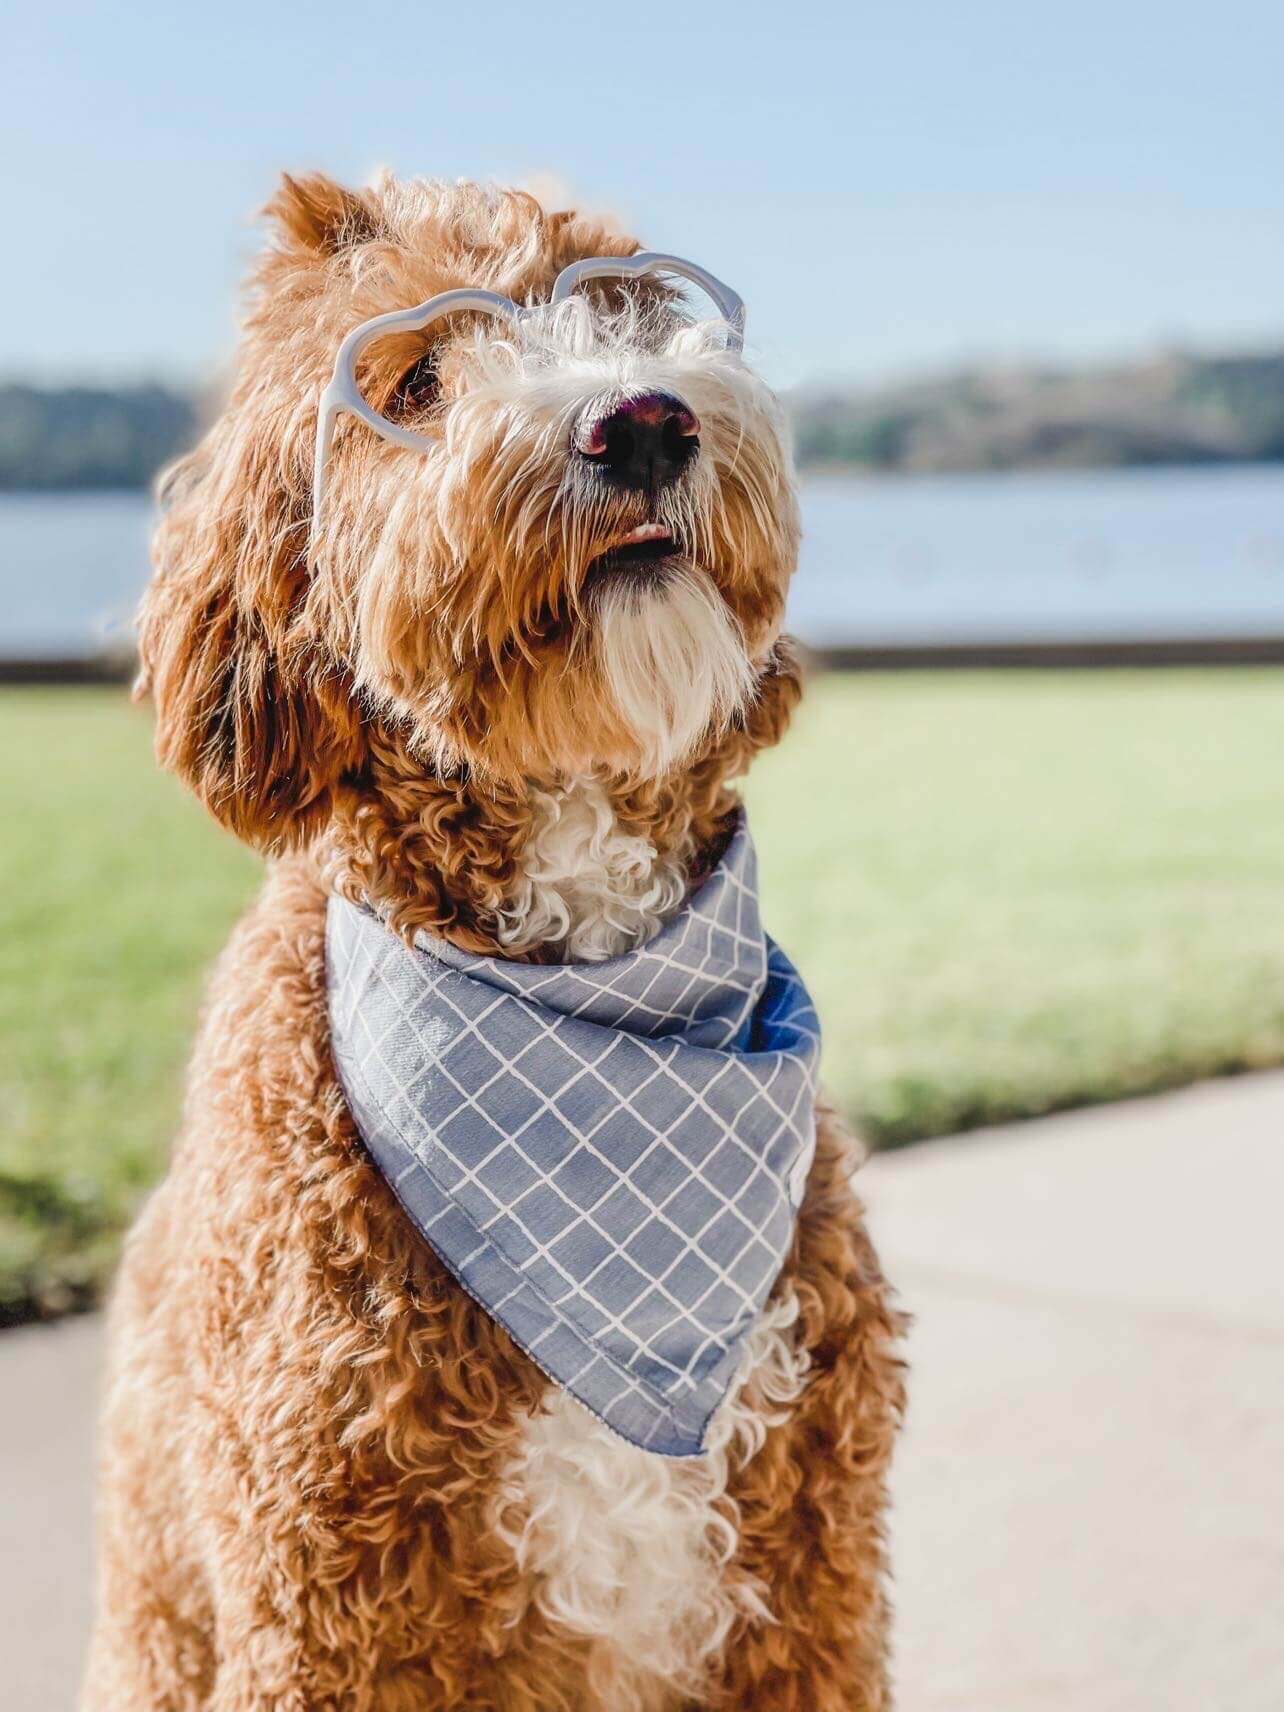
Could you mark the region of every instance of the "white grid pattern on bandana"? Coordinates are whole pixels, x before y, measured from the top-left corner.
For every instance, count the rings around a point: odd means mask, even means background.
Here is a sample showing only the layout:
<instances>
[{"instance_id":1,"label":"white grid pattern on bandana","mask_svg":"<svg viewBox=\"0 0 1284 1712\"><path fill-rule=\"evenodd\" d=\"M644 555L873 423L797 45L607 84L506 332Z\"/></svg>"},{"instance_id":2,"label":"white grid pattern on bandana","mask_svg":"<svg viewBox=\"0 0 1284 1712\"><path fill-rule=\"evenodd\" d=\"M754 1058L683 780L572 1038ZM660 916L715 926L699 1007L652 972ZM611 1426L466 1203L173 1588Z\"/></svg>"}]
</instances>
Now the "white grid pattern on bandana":
<instances>
[{"instance_id":1,"label":"white grid pattern on bandana","mask_svg":"<svg viewBox=\"0 0 1284 1712\"><path fill-rule=\"evenodd\" d=\"M794 1199L813 1147L818 1026L802 982L758 926L751 845L742 823L720 867L673 922L641 950L603 964L548 967L474 957L434 941L411 950L368 912L334 899L329 930L331 1005L336 1058L363 1138L412 1218L455 1275L553 1377L632 1441L673 1454L693 1454L785 1255L792 1231Z\"/></svg>"}]
</instances>

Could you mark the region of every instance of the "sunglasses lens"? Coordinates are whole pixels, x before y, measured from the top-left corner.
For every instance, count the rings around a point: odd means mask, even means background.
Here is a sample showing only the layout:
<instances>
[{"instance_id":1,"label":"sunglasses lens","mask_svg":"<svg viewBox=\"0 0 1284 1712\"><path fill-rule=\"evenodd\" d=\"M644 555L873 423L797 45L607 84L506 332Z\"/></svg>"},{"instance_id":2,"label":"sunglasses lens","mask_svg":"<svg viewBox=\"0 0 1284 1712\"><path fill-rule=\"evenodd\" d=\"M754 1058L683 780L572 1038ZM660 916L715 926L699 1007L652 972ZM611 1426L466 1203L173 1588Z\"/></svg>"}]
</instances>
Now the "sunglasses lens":
<instances>
[{"instance_id":1,"label":"sunglasses lens","mask_svg":"<svg viewBox=\"0 0 1284 1712\"><path fill-rule=\"evenodd\" d=\"M738 347L743 333L744 307L739 297L704 269L676 257L648 252L629 258L596 258L572 264L561 276L555 288L555 299L561 298L597 279L627 294L649 291L654 297L656 285L661 286L671 315L689 323L724 321L732 328L731 342Z\"/></svg>"},{"instance_id":2,"label":"sunglasses lens","mask_svg":"<svg viewBox=\"0 0 1284 1712\"><path fill-rule=\"evenodd\" d=\"M421 415L437 401L443 347L479 327L505 321L516 313L510 301L491 293L459 291L442 294L440 304L436 299L400 319L402 325L372 326L373 337L367 337L353 355L350 371L353 386L368 410L393 425Z\"/></svg>"}]
</instances>

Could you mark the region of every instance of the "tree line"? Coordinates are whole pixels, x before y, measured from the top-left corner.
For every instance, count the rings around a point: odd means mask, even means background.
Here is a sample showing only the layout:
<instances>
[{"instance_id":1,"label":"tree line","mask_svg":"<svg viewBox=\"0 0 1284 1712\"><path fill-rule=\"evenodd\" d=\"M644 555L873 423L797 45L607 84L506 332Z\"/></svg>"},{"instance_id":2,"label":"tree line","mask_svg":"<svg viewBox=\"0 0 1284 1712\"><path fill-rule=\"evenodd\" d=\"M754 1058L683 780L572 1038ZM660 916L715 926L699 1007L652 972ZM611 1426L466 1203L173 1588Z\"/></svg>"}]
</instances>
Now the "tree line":
<instances>
[{"instance_id":1,"label":"tree line","mask_svg":"<svg viewBox=\"0 0 1284 1712\"><path fill-rule=\"evenodd\" d=\"M1031 365L987 366L872 388L845 386L803 389L788 398L799 462L805 468L886 471L958 471L988 469L1086 467L1284 460L1284 350L1216 357L1174 353L1124 365L1059 369ZM0 386L0 491L146 488L162 465L192 443L206 409L197 396L154 383L115 388L49 387L15 383Z\"/></svg>"}]
</instances>

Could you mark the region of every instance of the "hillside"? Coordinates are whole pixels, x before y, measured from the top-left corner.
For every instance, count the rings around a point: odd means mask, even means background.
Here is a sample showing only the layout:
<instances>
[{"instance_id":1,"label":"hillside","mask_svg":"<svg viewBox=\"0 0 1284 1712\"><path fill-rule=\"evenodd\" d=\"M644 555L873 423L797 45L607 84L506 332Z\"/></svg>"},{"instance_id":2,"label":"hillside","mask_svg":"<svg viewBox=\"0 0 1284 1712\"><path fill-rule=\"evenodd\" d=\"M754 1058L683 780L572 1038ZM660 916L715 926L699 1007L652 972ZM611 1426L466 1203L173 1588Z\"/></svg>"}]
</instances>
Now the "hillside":
<instances>
[{"instance_id":1,"label":"hillside","mask_svg":"<svg viewBox=\"0 0 1284 1712\"><path fill-rule=\"evenodd\" d=\"M950 471L1284 460L1284 350L1249 355L1212 357L1175 354L1115 367L1062 370L1032 366L980 368L894 385L799 392L787 400L794 419L799 462L805 467L862 468L879 471ZM13 383L0 386L0 491L144 487L159 467L194 438L202 408L195 397L153 384L121 389L52 389Z\"/></svg>"},{"instance_id":2,"label":"hillside","mask_svg":"<svg viewBox=\"0 0 1284 1712\"><path fill-rule=\"evenodd\" d=\"M192 397L152 384L116 389L78 387L53 389L21 384L0 385L0 490L132 489L146 486L158 468L193 440L198 411Z\"/></svg>"},{"instance_id":3,"label":"hillside","mask_svg":"<svg viewBox=\"0 0 1284 1712\"><path fill-rule=\"evenodd\" d=\"M805 466L864 467L879 470L946 471L1063 467L1106 467L1284 459L1284 351L1233 357L1170 356L1112 368L1061 370L1027 367L979 369L866 391L807 392L792 398L799 462Z\"/></svg>"}]
</instances>

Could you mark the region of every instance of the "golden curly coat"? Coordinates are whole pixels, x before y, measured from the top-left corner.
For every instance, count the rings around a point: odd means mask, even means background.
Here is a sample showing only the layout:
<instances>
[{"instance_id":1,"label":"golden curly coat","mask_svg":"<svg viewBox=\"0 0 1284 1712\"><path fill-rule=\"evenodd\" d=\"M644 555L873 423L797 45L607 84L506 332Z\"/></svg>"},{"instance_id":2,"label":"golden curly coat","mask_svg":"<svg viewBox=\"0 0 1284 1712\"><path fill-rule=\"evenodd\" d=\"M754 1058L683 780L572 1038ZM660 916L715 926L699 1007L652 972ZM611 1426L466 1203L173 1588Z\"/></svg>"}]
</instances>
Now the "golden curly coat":
<instances>
[{"instance_id":1,"label":"golden curly coat","mask_svg":"<svg viewBox=\"0 0 1284 1712\"><path fill-rule=\"evenodd\" d=\"M335 439L324 525L310 541L310 464L317 398L341 336L361 319L469 283L536 303L572 259L634 251L634 241L516 193L386 179L359 192L316 178L285 182L273 205L277 238L257 272L238 380L220 421L168 478L141 630L142 685L155 697L158 753L225 823L271 856L266 888L219 961L194 1053L182 1132L168 1174L131 1234L115 1295L102 1451L99 1610L86 1676L85 1712L590 1712L693 1707L795 1712L872 1712L889 1704L883 1518L887 1468L903 1398L895 1315L849 1186L854 1147L827 1109L794 1246L762 1331L774 1354L748 1375L713 1473L685 1475L618 1444L570 1405L436 1261L362 1151L329 1060L323 948L327 890L372 898L403 933L426 928L473 949L545 959L567 954L566 922L594 907L623 943L715 861L737 807L729 783L786 728L799 676L779 629L798 538L795 505L777 409L747 368L703 344L667 293L599 286L530 352L470 323L376 346L360 378L367 395L434 436L431 452L393 447L348 418ZM566 432L590 404L647 383L682 390L700 419L700 453L689 477L651 494L593 483ZM708 694L699 646L667 606L668 571L619 596L602 592L612 545L646 521L665 529L676 564L744 655L745 690L730 708ZM637 1624L649 1526L659 1559L680 1507L698 1521L685 1594ZM531 852L572 799L595 804L584 846L599 867L565 884ZM555 1483L577 1465L655 1520L587 1511ZM646 646L654 710L620 688L621 657Z\"/></svg>"}]
</instances>

